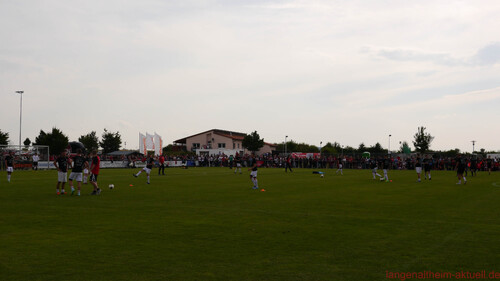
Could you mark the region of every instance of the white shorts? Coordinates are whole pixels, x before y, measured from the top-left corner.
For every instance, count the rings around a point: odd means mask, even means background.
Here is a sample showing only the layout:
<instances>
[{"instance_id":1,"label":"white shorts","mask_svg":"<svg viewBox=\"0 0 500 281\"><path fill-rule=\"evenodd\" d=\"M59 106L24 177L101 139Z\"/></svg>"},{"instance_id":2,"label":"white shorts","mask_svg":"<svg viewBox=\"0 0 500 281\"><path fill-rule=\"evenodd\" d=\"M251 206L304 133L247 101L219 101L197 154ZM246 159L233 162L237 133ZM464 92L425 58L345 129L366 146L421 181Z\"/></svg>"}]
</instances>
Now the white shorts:
<instances>
[{"instance_id":1,"label":"white shorts","mask_svg":"<svg viewBox=\"0 0 500 281\"><path fill-rule=\"evenodd\" d=\"M241 163L238 163L237 162L236 167L241 168Z\"/></svg>"},{"instance_id":2,"label":"white shorts","mask_svg":"<svg viewBox=\"0 0 500 281\"><path fill-rule=\"evenodd\" d=\"M420 174L422 170L422 167L416 167L415 169L417 174Z\"/></svg>"},{"instance_id":3,"label":"white shorts","mask_svg":"<svg viewBox=\"0 0 500 281\"><path fill-rule=\"evenodd\" d=\"M14 171L13 167L7 167L7 172L13 173L12 172Z\"/></svg>"},{"instance_id":4,"label":"white shorts","mask_svg":"<svg viewBox=\"0 0 500 281\"><path fill-rule=\"evenodd\" d=\"M88 175L89 174L89 170L88 169L84 169L83 172L84 174Z\"/></svg>"},{"instance_id":5,"label":"white shorts","mask_svg":"<svg viewBox=\"0 0 500 281\"><path fill-rule=\"evenodd\" d=\"M372 168L372 173L377 173L378 168L374 168L373 170Z\"/></svg>"},{"instance_id":6,"label":"white shorts","mask_svg":"<svg viewBox=\"0 0 500 281\"><path fill-rule=\"evenodd\" d=\"M343 165L341 164L339 164L338 168L341 169L342 169Z\"/></svg>"},{"instance_id":7,"label":"white shorts","mask_svg":"<svg viewBox=\"0 0 500 281\"><path fill-rule=\"evenodd\" d=\"M58 171L58 182L67 182L67 172L62 172Z\"/></svg>"},{"instance_id":8,"label":"white shorts","mask_svg":"<svg viewBox=\"0 0 500 281\"><path fill-rule=\"evenodd\" d=\"M78 182L82 182L83 174L80 172L71 172L69 178L69 180L74 180Z\"/></svg>"},{"instance_id":9,"label":"white shorts","mask_svg":"<svg viewBox=\"0 0 500 281\"><path fill-rule=\"evenodd\" d=\"M257 178L257 171L252 171L250 175L251 177L256 178Z\"/></svg>"},{"instance_id":10,"label":"white shorts","mask_svg":"<svg viewBox=\"0 0 500 281\"><path fill-rule=\"evenodd\" d=\"M142 171L144 171L148 174L150 174L151 171L152 170L146 167L142 169L144 170Z\"/></svg>"}]
</instances>

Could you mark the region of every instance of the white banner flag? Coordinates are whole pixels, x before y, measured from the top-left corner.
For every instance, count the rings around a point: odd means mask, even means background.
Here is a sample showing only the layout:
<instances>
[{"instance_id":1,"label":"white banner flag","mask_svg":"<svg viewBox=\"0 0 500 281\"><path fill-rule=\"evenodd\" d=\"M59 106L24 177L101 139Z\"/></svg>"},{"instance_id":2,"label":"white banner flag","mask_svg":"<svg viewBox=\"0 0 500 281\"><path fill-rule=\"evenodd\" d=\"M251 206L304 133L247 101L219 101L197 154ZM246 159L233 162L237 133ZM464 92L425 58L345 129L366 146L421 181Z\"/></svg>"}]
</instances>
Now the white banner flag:
<instances>
[{"instance_id":1,"label":"white banner flag","mask_svg":"<svg viewBox=\"0 0 500 281\"><path fill-rule=\"evenodd\" d=\"M146 154L147 151L146 146L146 136L141 133L139 133L139 152L143 154Z\"/></svg>"},{"instance_id":2,"label":"white banner flag","mask_svg":"<svg viewBox=\"0 0 500 281\"><path fill-rule=\"evenodd\" d=\"M162 146L163 148L162 139L160 135L158 135L155 131L154 136L155 151L155 155L157 155L158 156L162 154Z\"/></svg>"},{"instance_id":3,"label":"white banner flag","mask_svg":"<svg viewBox=\"0 0 500 281\"><path fill-rule=\"evenodd\" d=\"M151 135L146 132L146 146L147 150L155 150L154 137L155 136Z\"/></svg>"}]
</instances>

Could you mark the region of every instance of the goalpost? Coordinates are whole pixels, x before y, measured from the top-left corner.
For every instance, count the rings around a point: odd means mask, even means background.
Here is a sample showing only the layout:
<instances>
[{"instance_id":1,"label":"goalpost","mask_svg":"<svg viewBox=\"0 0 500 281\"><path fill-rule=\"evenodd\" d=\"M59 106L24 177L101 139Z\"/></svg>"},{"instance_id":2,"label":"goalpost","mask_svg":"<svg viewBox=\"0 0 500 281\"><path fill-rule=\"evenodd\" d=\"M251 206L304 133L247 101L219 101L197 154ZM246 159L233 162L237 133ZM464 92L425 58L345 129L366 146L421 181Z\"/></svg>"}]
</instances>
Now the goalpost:
<instances>
[{"instance_id":1,"label":"goalpost","mask_svg":"<svg viewBox=\"0 0 500 281\"><path fill-rule=\"evenodd\" d=\"M39 159L38 162L38 169L49 169L51 164L49 146L39 145L28 145L30 146L23 145L21 146L17 145L0 145L0 170L5 170L5 156L9 154L10 152L14 152L14 169L33 169L33 156L37 155Z\"/></svg>"}]
</instances>

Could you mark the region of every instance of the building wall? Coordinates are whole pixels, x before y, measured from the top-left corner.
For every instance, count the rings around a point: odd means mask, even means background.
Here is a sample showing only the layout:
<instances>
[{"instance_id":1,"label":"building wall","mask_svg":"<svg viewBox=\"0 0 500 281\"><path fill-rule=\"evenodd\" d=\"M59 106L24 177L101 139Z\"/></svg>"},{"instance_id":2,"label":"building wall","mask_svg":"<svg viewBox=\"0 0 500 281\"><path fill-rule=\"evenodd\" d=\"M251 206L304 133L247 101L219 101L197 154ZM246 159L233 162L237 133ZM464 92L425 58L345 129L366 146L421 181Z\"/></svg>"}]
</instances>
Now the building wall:
<instances>
[{"instance_id":1,"label":"building wall","mask_svg":"<svg viewBox=\"0 0 500 281\"><path fill-rule=\"evenodd\" d=\"M275 148L270 146L271 145L265 144L264 145L257 153L259 156L264 154L266 153L270 153L275 150Z\"/></svg>"},{"instance_id":2,"label":"building wall","mask_svg":"<svg viewBox=\"0 0 500 281\"><path fill-rule=\"evenodd\" d=\"M200 143L200 149L209 149L209 140L211 143L211 149L219 149L219 144L223 144L226 146L220 149L229 150L241 150L246 152L244 153L250 153L242 147L242 140L235 140L229 137L224 136L213 133L213 131L209 131L209 132L193 136L186 139L186 148L188 151L192 151L194 143ZM265 145L257 152L257 155L261 155L267 153L271 153L275 148L267 144L263 144Z\"/></svg>"}]
</instances>

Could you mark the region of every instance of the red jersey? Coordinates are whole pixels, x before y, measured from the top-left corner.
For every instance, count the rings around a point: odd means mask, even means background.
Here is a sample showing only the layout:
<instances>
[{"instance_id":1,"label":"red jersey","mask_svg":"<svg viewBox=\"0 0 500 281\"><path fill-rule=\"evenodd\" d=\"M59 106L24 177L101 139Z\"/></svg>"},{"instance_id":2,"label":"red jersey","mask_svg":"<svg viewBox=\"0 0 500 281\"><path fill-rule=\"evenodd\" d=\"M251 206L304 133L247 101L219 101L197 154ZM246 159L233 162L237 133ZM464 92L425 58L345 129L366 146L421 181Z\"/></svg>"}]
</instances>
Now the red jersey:
<instances>
[{"instance_id":1,"label":"red jersey","mask_svg":"<svg viewBox=\"0 0 500 281\"><path fill-rule=\"evenodd\" d=\"M92 163L93 167L91 171L91 173L97 175L99 174L100 164L100 160L99 155L98 157L97 155L92 158Z\"/></svg>"},{"instance_id":2,"label":"red jersey","mask_svg":"<svg viewBox=\"0 0 500 281\"><path fill-rule=\"evenodd\" d=\"M160 156L159 161L161 164L164 164L165 160L164 156Z\"/></svg>"}]
</instances>

